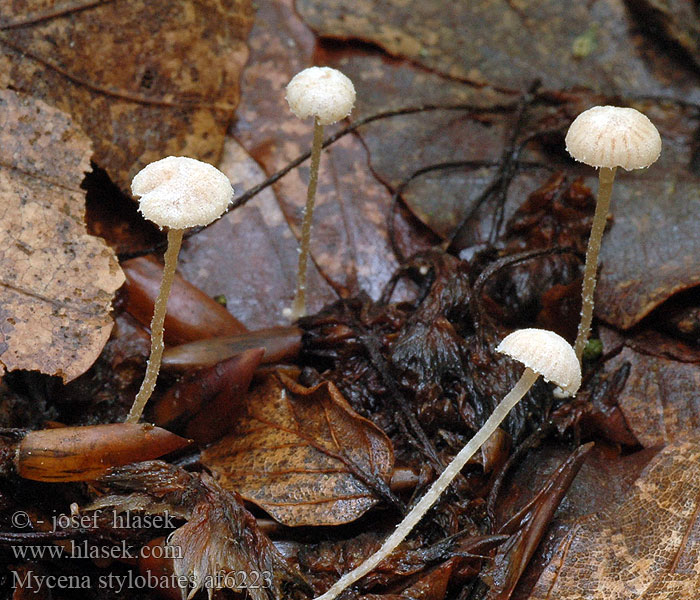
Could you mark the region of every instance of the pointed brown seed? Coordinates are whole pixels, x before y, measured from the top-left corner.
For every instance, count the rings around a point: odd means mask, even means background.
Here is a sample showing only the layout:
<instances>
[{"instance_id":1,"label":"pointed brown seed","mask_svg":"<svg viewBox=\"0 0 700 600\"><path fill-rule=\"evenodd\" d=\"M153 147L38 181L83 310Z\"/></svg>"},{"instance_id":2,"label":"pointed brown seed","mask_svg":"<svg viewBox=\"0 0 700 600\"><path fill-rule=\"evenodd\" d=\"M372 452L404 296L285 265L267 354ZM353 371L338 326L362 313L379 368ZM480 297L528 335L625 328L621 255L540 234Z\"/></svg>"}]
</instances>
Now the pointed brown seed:
<instances>
[{"instance_id":1,"label":"pointed brown seed","mask_svg":"<svg viewBox=\"0 0 700 600\"><path fill-rule=\"evenodd\" d=\"M220 304L176 273L167 305L164 338L167 344L175 345L218 336L233 335L245 332L246 328ZM125 289L127 293L126 310L145 326L149 327L162 279L163 265L153 257L140 257L126 261L122 265L126 278Z\"/></svg>"},{"instance_id":2,"label":"pointed brown seed","mask_svg":"<svg viewBox=\"0 0 700 600\"><path fill-rule=\"evenodd\" d=\"M104 474L109 468L156 458L188 445L190 441L158 427L148 424L118 423L114 424L72 427L35 431L28 433L18 446L15 463L18 474L27 479L50 482L69 481L87 481L95 479Z\"/></svg>"},{"instance_id":3,"label":"pointed brown seed","mask_svg":"<svg viewBox=\"0 0 700 600\"><path fill-rule=\"evenodd\" d=\"M260 348L265 349L265 354L261 362L267 364L281 361L288 358L296 357L301 347L302 330L296 327L277 327L226 337L219 337L181 345L165 350L163 357L163 369L182 370L211 366L246 350Z\"/></svg>"}]
</instances>

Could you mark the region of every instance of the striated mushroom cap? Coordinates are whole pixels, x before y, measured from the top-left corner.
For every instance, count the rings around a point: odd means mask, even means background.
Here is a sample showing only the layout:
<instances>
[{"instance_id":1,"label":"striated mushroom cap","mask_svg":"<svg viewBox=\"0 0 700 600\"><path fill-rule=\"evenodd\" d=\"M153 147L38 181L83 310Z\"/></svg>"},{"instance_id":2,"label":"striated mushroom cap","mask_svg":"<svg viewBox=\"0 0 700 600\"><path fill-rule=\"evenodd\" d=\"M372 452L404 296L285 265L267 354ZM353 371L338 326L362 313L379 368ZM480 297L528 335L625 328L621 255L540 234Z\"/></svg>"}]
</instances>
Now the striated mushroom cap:
<instances>
[{"instance_id":1,"label":"striated mushroom cap","mask_svg":"<svg viewBox=\"0 0 700 600\"><path fill-rule=\"evenodd\" d=\"M581 369L573 348L565 339L552 331L534 328L528 328L514 331L503 339L496 349L496 351L507 355L528 367L540 375L547 381L557 384L566 395L572 396L577 392L581 382Z\"/></svg>"},{"instance_id":2,"label":"striated mushroom cap","mask_svg":"<svg viewBox=\"0 0 700 600\"><path fill-rule=\"evenodd\" d=\"M648 167L658 159L661 151L661 140L658 130L646 116L635 109L610 106L597 106L583 112L572 122L565 139L566 149L573 158L590 166L611 168L618 167L630 170Z\"/></svg>"},{"instance_id":3,"label":"striated mushroom cap","mask_svg":"<svg viewBox=\"0 0 700 600\"><path fill-rule=\"evenodd\" d=\"M301 119L316 117L320 125L329 125L348 116L352 110L355 100L355 91L352 81L338 70L327 67L310 67L300 72L292 78L286 89L286 98L290 108L295 115Z\"/></svg>"},{"instance_id":4,"label":"striated mushroom cap","mask_svg":"<svg viewBox=\"0 0 700 600\"><path fill-rule=\"evenodd\" d=\"M171 156L146 165L132 180L132 191L134 195L140 196L139 209L144 217L162 227L177 229L207 225L219 217L225 212L233 197L233 189L227 177L220 171L211 165L191 158Z\"/></svg>"}]
</instances>

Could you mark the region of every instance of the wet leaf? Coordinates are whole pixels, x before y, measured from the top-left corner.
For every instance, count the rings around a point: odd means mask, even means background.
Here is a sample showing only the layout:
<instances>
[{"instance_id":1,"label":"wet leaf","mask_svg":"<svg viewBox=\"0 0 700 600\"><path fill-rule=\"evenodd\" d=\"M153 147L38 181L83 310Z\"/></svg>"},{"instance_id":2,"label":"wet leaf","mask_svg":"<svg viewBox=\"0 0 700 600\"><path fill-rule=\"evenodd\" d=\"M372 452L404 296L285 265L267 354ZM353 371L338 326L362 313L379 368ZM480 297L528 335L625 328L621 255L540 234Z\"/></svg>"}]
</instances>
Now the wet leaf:
<instances>
[{"instance_id":1,"label":"wet leaf","mask_svg":"<svg viewBox=\"0 0 700 600\"><path fill-rule=\"evenodd\" d=\"M622 348L606 365L606 370L613 370L625 364L629 364L629 374L624 386L617 396L617 402L628 425L641 445L648 447L666 444L678 439L683 439L700 428L700 400L696 391L700 388L700 352L687 346L685 356L678 355L684 344L658 333L644 331L626 340L605 329L604 338L606 351L622 344Z\"/></svg>"},{"instance_id":2,"label":"wet leaf","mask_svg":"<svg viewBox=\"0 0 700 600\"><path fill-rule=\"evenodd\" d=\"M0 69L6 84L29 93L69 113L94 142L95 160L123 190L127 190L132 176L147 163L169 154L190 156L214 163L218 162L225 132L237 102L239 93L238 77L247 57L245 39L252 24L252 6L248 0L229 0L206 6L192 0L91 2L67 1L51 6L40 0L29 0L18 10L16 3L5 3L0 10Z\"/></svg>"},{"instance_id":3,"label":"wet leaf","mask_svg":"<svg viewBox=\"0 0 700 600\"><path fill-rule=\"evenodd\" d=\"M176 272L167 306L164 337L167 344L179 344L218 336L233 335L245 332L245 327L238 321L220 304L184 279ZM126 277L125 290L127 297L124 309L137 319L144 327L150 327L155 303L162 281L163 265L153 257L140 257L126 261L121 265Z\"/></svg>"},{"instance_id":4,"label":"wet leaf","mask_svg":"<svg viewBox=\"0 0 700 600\"><path fill-rule=\"evenodd\" d=\"M124 278L113 253L100 239L87 235L84 220L84 195L79 186L89 166L91 151L90 142L67 115L39 101L6 90L0 93L0 191L2 198L2 222L0 246L0 299L2 319L2 342L0 346L0 368L35 370L70 381L88 369L102 349L113 327L109 313L114 292L123 283Z\"/></svg>"},{"instance_id":5,"label":"wet leaf","mask_svg":"<svg viewBox=\"0 0 700 600\"><path fill-rule=\"evenodd\" d=\"M348 288L353 293L363 289L376 297L396 266L387 238L385 220L389 205L389 194L367 169L367 152L357 137L345 136L322 154L311 247L312 262L317 266L309 271L309 311L314 312L337 297L327 280L341 292ZM284 97L284 88L294 74L313 63L314 38L294 13L291 0L262 4L250 38L251 58L241 84L246 93L242 96L232 134L249 155L269 174L310 149L313 123L301 121L290 112ZM260 260L252 256L250 266L244 261L221 262L219 254L195 259L198 264L183 267L183 273L191 281L208 291L200 282L205 273L215 273L231 290L229 298L241 293L245 306L242 312L232 307L232 312L250 327L268 327L273 323L282 324L281 309L291 305L297 266L297 244L308 177L308 161L287 175L274 187L276 208L270 209L266 199L252 199L245 223L236 229L237 240L226 242L225 255L236 257L253 247L261 249ZM247 176L242 185L249 187L263 178ZM230 237L232 227L221 225L220 234L223 245L223 231ZM343 124L325 127L329 135ZM249 318L245 312L255 312L254 318ZM251 287L252 280L261 284Z\"/></svg>"},{"instance_id":6,"label":"wet leaf","mask_svg":"<svg viewBox=\"0 0 700 600\"><path fill-rule=\"evenodd\" d=\"M652 94L665 92L661 81L668 80L670 73L663 73L664 59L641 56L630 39L634 35L632 23L621 0L604 0L591 5L584 3L564 4L555 0L542 1L526 0L515 2L509 0L460 2L447 5L416 1L394 0L360 0L349 4L340 0L298 0L295 6L318 35L343 39L357 39L378 45L392 55L407 58L453 79L520 90L536 79L541 79L545 86L555 88L582 86L609 92L619 91ZM574 42L591 29L595 28L594 47L584 57L574 49ZM688 71L686 82L679 72L672 77L689 91L693 89Z\"/></svg>"},{"instance_id":7,"label":"wet leaf","mask_svg":"<svg viewBox=\"0 0 700 600\"><path fill-rule=\"evenodd\" d=\"M565 495L588 454L593 446L592 442L581 447L569 456L567 460L558 467L535 497L524 507L509 519L498 531L502 534L511 534L511 538L499 547L492 564L488 571L487 576L490 589L487 595L488 600L508 600L534 553L562 499Z\"/></svg>"},{"instance_id":8,"label":"wet leaf","mask_svg":"<svg viewBox=\"0 0 700 600\"><path fill-rule=\"evenodd\" d=\"M371 487L389 483L393 467L393 451L388 438L369 421L357 415L331 383L323 383L313 388L305 388L282 376L269 376L245 397L247 416L241 418L232 434L203 452L201 460L217 477L224 487L235 490L245 498L257 504L284 525L336 525L354 520L378 502L378 493Z\"/></svg>"},{"instance_id":9,"label":"wet leaf","mask_svg":"<svg viewBox=\"0 0 700 600\"><path fill-rule=\"evenodd\" d=\"M563 600L624 600L644 597L659 600L684 600L696 597L700 584L700 536L698 525L700 490L700 447L696 438L690 441L671 443L651 461L622 502L600 514L580 519L554 552L550 563L540 578L531 595L530 600L558 599Z\"/></svg>"},{"instance_id":10,"label":"wet leaf","mask_svg":"<svg viewBox=\"0 0 700 600\"><path fill-rule=\"evenodd\" d=\"M596 442L595 446L588 454L579 472L557 510L544 536L512 596L514 600L526 599L543 570L550 562L554 551L580 518L605 509L623 500L639 475L657 452L659 448L643 450L629 455L622 455L618 447ZM528 458L512 471L494 506L497 516L501 520L509 517L517 509L536 495L551 474L555 472L570 453L570 449L546 444L528 453Z\"/></svg>"},{"instance_id":11,"label":"wet leaf","mask_svg":"<svg viewBox=\"0 0 700 600\"><path fill-rule=\"evenodd\" d=\"M297 243L271 189L265 189L245 206L230 212L212 225L191 238L181 252L179 269L185 278L211 296L222 294L227 298L227 309L251 329L269 328L273 325L288 325L289 321L281 314L284 308L291 306L296 283L297 257ZM267 176L260 166L236 140L229 138L226 142L219 167L234 184L235 197L247 188L264 180ZM333 297L333 292L310 264L309 285L314 297L322 302Z\"/></svg>"},{"instance_id":12,"label":"wet leaf","mask_svg":"<svg viewBox=\"0 0 700 600\"><path fill-rule=\"evenodd\" d=\"M244 573L252 579L254 572L260 576L257 587L250 585L247 591L253 600L263 600L296 597L293 588L309 593L308 586L298 571L288 564L270 540L258 527L255 519L243 506L236 494L223 489L209 476L189 473L178 467L158 461L150 461L112 469L96 483L98 489L113 494L99 498L91 505L90 510L113 506L116 511L142 510L149 514L163 514L183 518L188 522L170 534L168 540L178 551L174 553L173 567L175 575L187 578L191 582L190 599L201 587L207 587L210 593L215 589L240 587L241 580L236 574Z\"/></svg>"},{"instance_id":13,"label":"wet leaf","mask_svg":"<svg viewBox=\"0 0 700 600\"><path fill-rule=\"evenodd\" d=\"M682 48L695 63L700 66L700 21L698 17L698 6L683 0L636 0L630 3L631 8L637 12L640 21L652 31L661 31L668 40Z\"/></svg>"},{"instance_id":14,"label":"wet leaf","mask_svg":"<svg viewBox=\"0 0 700 600\"><path fill-rule=\"evenodd\" d=\"M297 356L301 346L302 331L298 327L290 326L253 331L231 337L217 337L172 347L166 350L163 357L163 368L184 371L212 366L222 361L252 349L264 349L263 363L270 363L282 362Z\"/></svg>"},{"instance_id":15,"label":"wet leaf","mask_svg":"<svg viewBox=\"0 0 700 600\"><path fill-rule=\"evenodd\" d=\"M186 421L185 435L202 445L212 442L230 431L232 426L243 411L241 399L247 391L255 370L260 363L264 351L260 349L252 349L219 363L214 366L196 371L175 384L153 407L154 421L168 427Z\"/></svg>"}]
</instances>

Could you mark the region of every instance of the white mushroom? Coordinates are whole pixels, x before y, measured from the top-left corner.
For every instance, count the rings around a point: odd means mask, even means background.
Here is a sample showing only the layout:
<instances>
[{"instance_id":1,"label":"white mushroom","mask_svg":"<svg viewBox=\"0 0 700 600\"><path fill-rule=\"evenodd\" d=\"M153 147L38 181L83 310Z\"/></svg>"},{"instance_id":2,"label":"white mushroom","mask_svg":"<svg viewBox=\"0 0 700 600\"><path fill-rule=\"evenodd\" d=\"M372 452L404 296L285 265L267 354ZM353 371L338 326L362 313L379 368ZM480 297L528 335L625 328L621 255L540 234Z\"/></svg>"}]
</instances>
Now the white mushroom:
<instances>
[{"instance_id":1,"label":"white mushroom","mask_svg":"<svg viewBox=\"0 0 700 600\"><path fill-rule=\"evenodd\" d=\"M524 329L513 332L502 341L496 349L525 365L525 369L519 381L497 406L482 427L454 458L417 504L411 510L378 550L354 570L346 574L325 593L315 600L333 600L348 587L378 566L405 538L475 453L495 431L510 411L528 391L539 376L555 384L568 395L575 395L581 383L581 372L579 362L572 347L564 339L554 332L538 329Z\"/></svg>"},{"instance_id":2,"label":"white mushroom","mask_svg":"<svg viewBox=\"0 0 700 600\"><path fill-rule=\"evenodd\" d=\"M610 106L597 106L583 112L573 121L566 135L566 149L573 158L590 166L600 168L598 194L595 213L587 250L583 286L581 319L574 348L580 362L590 332L593 313L598 257L610 203L613 183L617 166L629 170L647 168L658 159L661 149L661 138L655 126L647 117L635 109Z\"/></svg>"},{"instance_id":3,"label":"white mushroom","mask_svg":"<svg viewBox=\"0 0 700 600\"><path fill-rule=\"evenodd\" d=\"M304 211L297 278L297 288L292 308L285 312L293 321L306 314L306 281L311 229L323 137L323 126L331 124L349 115L355 102L355 90L351 80L339 71L328 67L310 67L295 75L288 84L286 97L290 108L295 115L302 119L314 116L314 129L307 199Z\"/></svg>"},{"instance_id":4,"label":"white mushroom","mask_svg":"<svg viewBox=\"0 0 700 600\"><path fill-rule=\"evenodd\" d=\"M138 422L145 406L154 389L162 360L164 325L167 303L176 269L177 260L185 228L210 224L225 212L233 197L233 190L227 176L211 165L191 158L171 156L149 164L136 175L132 182L132 191L136 196L140 196L139 209L143 216L161 227L167 227L168 246L164 258L164 270L160 290L154 306L154 313L151 324L151 350L144 379L125 422Z\"/></svg>"}]
</instances>

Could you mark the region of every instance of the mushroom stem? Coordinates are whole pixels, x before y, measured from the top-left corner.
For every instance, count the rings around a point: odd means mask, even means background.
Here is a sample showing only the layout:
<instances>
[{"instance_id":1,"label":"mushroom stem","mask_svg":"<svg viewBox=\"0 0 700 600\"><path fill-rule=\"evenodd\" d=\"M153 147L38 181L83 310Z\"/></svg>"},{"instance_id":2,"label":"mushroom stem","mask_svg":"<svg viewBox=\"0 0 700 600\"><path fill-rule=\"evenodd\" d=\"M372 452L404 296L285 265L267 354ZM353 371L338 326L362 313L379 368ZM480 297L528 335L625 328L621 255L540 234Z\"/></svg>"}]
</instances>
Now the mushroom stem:
<instances>
[{"instance_id":1,"label":"mushroom stem","mask_svg":"<svg viewBox=\"0 0 700 600\"><path fill-rule=\"evenodd\" d=\"M154 307L154 312L151 324L151 350L144 379L125 422L130 423L138 422L143 412L145 406L155 387L161 363L164 347L163 341L164 333L164 322L166 314L167 304L175 274L178 256L183 238L184 229L176 229L170 228L167 235L168 246L164 256L164 267L161 286Z\"/></svg>"},{"instance_id":2,"label":"mushroom stem","mask_svg":"<svg viewBox=\"0 0 700 600\"><path fill-rule=\"evenodd\" d=\"M315 118L308 189L307 190L307 199L303 218L298 267L296 295L291 310L290 319L295 320L306 315L306 295L307 271L312 221L314 208L323 138L323 125L319 124L319 119Z\"/></svg>"},{"instance_id":3,"label":"mushroom stem","mask_svg":"<svg viewBox=\"0 0 700 600\"><path fill-rule=\"evenodd\" d=\"M588 340L592 323L594 304L594 295L596 284L596 275L598 263L598 257L609 210L614 179L616 172L616 168L601 167L599 174L599 185L595 213L587 249L583 282L581 320L579 324L577 336L574 346L576 357L581 362L584 348Z\"/></svg>"},{"instance_id":4,"label":"mushroom stem","mask_svg":"<svg viewBox=\"0 0 700 600\"><path fill-rule=\"evenodd\" d=\"M347 588L379 565L407 536L475 453L494 432L510 411L530 389L540 375L526 366L524 373L514 387L497 406L482 427L454 458L417 504L411 510L378 550L355 569L342 577L326 592L315 600L333 600Z\"/></svg>"}]
</instances>

